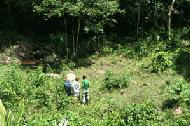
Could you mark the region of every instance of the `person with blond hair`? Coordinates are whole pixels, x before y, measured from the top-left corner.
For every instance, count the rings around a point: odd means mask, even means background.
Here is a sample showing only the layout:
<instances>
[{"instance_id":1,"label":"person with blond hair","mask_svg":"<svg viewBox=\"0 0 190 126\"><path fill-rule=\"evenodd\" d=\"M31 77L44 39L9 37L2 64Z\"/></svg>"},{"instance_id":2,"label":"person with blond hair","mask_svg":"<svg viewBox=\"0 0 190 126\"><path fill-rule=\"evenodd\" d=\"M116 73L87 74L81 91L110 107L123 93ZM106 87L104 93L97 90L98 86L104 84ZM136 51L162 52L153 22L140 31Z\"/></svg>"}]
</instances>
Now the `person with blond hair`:
<instances>
[{"instance_id":1,"label":"person with blond hair","mask_svg":"<svg viewBox=\"0 0 190 126\"><path fill-rule=\"evenodd\" d=\"M73 71L70 71L66 76L65 86L65 90L67 95L70 96L72 95L72 87L73 83L75 80L75 75Z\"/></svg>"}]
</instances>

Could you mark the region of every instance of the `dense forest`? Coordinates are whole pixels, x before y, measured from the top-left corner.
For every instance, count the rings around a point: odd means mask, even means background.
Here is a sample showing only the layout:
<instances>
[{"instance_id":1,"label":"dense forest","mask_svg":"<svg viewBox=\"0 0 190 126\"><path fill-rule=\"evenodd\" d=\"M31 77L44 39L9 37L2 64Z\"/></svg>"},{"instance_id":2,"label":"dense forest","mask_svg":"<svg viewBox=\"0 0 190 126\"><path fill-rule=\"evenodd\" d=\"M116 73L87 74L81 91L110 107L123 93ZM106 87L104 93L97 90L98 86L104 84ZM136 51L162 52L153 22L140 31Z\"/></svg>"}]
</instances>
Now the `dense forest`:
<instances>
[{"instance_id":1,"label":"dense forest","mask_svg":"<svg viewBox=\"0 0 190 126\"><path fill-rule=\"evenodd\" d=\"M190 0L1 0L0 3L0 126L190 126L189 116L190 102ZM80 78L85 74L90 82L90 101L89 105L82 105L80 101L76 102L73 97L68 97L64 87L65 75L71 70Z\"/></svg>"},{"instance_id":2,"label":"dense forest","mask_svg":"<svg viewBox=\"0 0 190 126\"><path fill-rule=\"evenodd\" d=\"M187 37L189 23L190 14L189 10L190 4L188 0L178 0L174 1L170 0L166 1L144 0L140 1L124 0L111 0L113 1L93 0L89 1L83 0L59 1L50 0L38 1L32 0L28 1L18 0L2 0L0 5L1 7L0 14L1 20L0 24L1 31L14 31L30 38L36 37L47 42L54 41L57 39L61 39L58 44L60 44L61 49L58 49L60 54L66 55L71 57L79 55L84 55L82 51L84 47L91 52L98 51L99 47L105 43L100 42L106 37L114 39L115 37L112 36L122 37L135 40L150 37L151 35L151 39L155 39L159 36L160 39L165 40L177 39L175 35L184 32L183 35L177 37ZM174 29L177 31L172 31ZM91 41L87 43L86 41Z\"/></svg>"}]
</instances>

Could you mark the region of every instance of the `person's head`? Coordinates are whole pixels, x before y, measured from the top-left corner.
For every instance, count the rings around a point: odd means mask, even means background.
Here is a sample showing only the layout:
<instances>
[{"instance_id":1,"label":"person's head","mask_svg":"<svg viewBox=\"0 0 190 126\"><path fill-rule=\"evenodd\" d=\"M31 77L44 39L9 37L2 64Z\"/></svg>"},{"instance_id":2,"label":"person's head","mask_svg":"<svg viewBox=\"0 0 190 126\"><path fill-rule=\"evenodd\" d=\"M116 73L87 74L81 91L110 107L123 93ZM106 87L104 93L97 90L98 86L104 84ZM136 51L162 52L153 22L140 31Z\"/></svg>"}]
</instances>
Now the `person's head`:
<instances>
[{"instance_id":1,"label":"person's head","mask_svg":"<svg viewBox=\"0 0 190 126\"><path fill-rule=\"evenodd\" d=\"M88 76L84 75L81 77L85 80L87 77Z\"/></svg>"},{"instance_id":2,"label":"person's head","mask_svg":"<svg viewBox=\"0 0 190 126\"><path fill-rule=\"evenodd\" d=\"M77 77L76 76L75 81L79 81L79 78Z\"/></svg>"}]
</instances>

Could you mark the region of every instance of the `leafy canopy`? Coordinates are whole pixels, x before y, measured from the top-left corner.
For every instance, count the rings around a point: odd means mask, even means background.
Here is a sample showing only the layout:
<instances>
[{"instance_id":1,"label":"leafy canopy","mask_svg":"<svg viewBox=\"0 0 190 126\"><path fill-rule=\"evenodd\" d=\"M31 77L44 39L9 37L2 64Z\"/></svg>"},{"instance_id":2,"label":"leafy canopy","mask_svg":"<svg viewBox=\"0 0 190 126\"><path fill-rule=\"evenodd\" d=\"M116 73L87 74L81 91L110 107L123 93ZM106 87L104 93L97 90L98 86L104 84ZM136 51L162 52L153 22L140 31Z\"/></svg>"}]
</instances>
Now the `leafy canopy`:
<instances>
[{"instance_id":1,"label":"leafy canopy","mask_svg":"<svg viewBox=\"0 0 190 126\"><path fill-rule=\"evenodd\" d=\"M44 15L44 17L48 19L54 17L64 17L69 16L74 17L72 18L79 17L85 19L85 22L88 27L84 27L86 31L93 30L92 25L93 22L94 26L104 25L105 24L109 21L109 23L115 23L116 21L111 16L117 13L120 13L124 11L122 10L120 10L119 7L119 1L117 0L64 0L66 1L60 0L43 0L39 5L35 5L34 7L34 11L43 15Z\"/></svg>"}]
</instances>

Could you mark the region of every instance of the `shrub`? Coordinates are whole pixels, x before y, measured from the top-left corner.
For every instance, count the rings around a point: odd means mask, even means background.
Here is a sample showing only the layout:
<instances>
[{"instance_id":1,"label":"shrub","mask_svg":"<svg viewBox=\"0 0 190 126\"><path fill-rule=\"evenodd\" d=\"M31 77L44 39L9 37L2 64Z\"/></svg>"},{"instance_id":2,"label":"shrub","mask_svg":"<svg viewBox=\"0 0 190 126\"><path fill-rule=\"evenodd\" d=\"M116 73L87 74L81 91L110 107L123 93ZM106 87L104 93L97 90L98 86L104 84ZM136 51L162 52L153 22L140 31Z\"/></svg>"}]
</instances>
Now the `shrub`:
<instances>
[{"instance_id":1,"label":"shrub","mask_svg":"<svg viewBox=\"0 0 190 126\"><path fill-rule=\"evenodd\" d=\"M190 50L189 46L188 48L184 48L179 50L175 59L175 69L177 73L182 75L186 80L190 81L190 66L189 68L190 64L190 52L189 48Z\"/></svg>"},{"instance_id":2,"label":"shrub","mask_svg":"<svg viewBox=\"0 0 190 126\"><path fill-rule=\"evenodd\" d=\"M115 74L114 75L112 71L107 71L105 77L103 87L104 88L108 90L118 89L128 87L128 84L130 80L130 77L127 75L122 75L124 74L120 75Z\"/></svg>"},{"instance_id":3,"label":"shrub","mask_svg":"<svg viewBox=\"0 0 190 126\"><path fill-rule=\"evenodd\" d=\"M11 67L7 70L8 71L1 76L0 87L0 99L2 99L3 100L6 107L13 107L14 105L14 104L18 103L21 99L26 97L26 94L24 86L24 82L22 78L23 78L21 70L17 67L19 66L12 65L14 66L9 66Z\"/></svg>"},{"instance_id":4,"label":"shrub","mask_svg":"<svg viewBox=\"0 0 190 126\"><path fill-rule=\"evenodd\" d=\"M126 125L129 126L146 126L144 125L149 126L156 125L162 118L159 114L159 112L156 107L152 104L148 103L144 104L134 104L127 106L123 113L124 120Z\"/></svg>"},{"instance_id":5,"label":"shrub","mask_svg":"<svg viewBox=\"0 0 190 126\"><path fill-rule=\"evenodd\" d=\"M190 87L188 83L186 81L182 80L178 80L174 85L170 85L169 87L170 99L172 99L176 101L177 101L178 104L182 104L186 103L184 104L189 105L190 103Z\"/></svg>"},{"instance_id":6,"label":"shrub","mask_svg":"<svg viewBox=\"0 0 190 126\"><path fill-rule=\"evenodd\" d=\"M18 126L22 125L23 121L24 121L23 114L24 114L25 104L24 99L22 99L19 103L15 112L14 113L11 111L10 110L6 117L6 126L10 126L15 125L13 126Z\"/></svg>"},{"instance_id":7,"label":"shrub","mask_svg":"<svg viewBox=\"0 0 190 126\"><path fill-rule=\"evenodd\" d=\"M163 125L161 126L189 126L190 122L189 118L190 118L189 110L185 111L187 112L183 111L183 114L179 115L175 115L170 111L162 112L165 114L164 119L161 124Z\"/></svg>"},{"instance_id":8,"label":"shrub","mask_svg":"<svg viewBox=\"0 0 190 126\"><path fill-rule=\"evenodd\" d=\"M177 118L173 118L170 123L171 123L170 126L189 126L190 122L189 117L190 119L190 114L189 113L190 112L186 113Z\"/></svg>"},{"instance_id":9,"label":"shrub","mask_svg":"<svg viewBox=\"0 0 190 126\"><path fill-rule=\"evenodd\" d=\"M113 53L113 51L114 51L112 47L106 46L104 48L103 46L102 53L102 54L106 54L105 55Z\"/></svg>"},{"instance_id":10,"label":"shrub","mask_svg":"<svg viewBox=\"0 0 190 126\"><path fill-rule=\"evenodd\" d=\"M53 111L49 111L47 112L48 111L41 113L37 113L30 115L27 119L27 124L25 125L32 126L58 126L59 123L63 117L62 113L61 112Z\"/></svg>"},{"instance_id":11,"label":"shrub","mask_svg":"<svg viewBox=\"0 0 190 126\"><path fill-rule=\"evenodd\" d=\"M153 54L150 58L151 62L144 66L142 66L150 72L156 73L165 71L166 69L174 67L173 60L174 62L174 57L173 53L165 52L160 52Z\"/></svg>"},{"instance_id":12,"label":"shrub","mask_svg":"<svg viewBox=\"0 0 190 126\"><path fill-rule=\"evenodd\" d=\"M153 41L148 39L146 40L139 41L139 43L137 43L137 47L135 44L135 53L136 51L138 55L141 59L141 57L145 57L152 53L156 53L161 51L165 51L167 46L166 43L167 42L161 41Z\"/></svg>"},{"instance_id":13,"label":"shrub","mask_svg":"<svg viewBox=\"0 0 190 126\"><path fill-rule=\"evenodd\" d=\"M173 33L171 37L173 38L171 39L179 42L183 39L185 40L189 40L190 36L190 28L186 27L184 27L180 29L176 29L172 31Z\"/></svg>"},{"instance_id":14,"label":"shrub","mask_svg":"<svg viewBox=\"0 0 190 126\"><path fill-rule=\"evenodd\" d=\"M109 113L106 121L104 122L106 122L106 126L125 126L125 123L121 116L121 113L117 112L116 112L112 111L114 112Z\"/></svg>"},{"instance_id":15,"label":"shrub","mask_svg":"<svg viewBox=\"0 0 190 126\"><path fill-rule=\"evenodd\" d=\"M43 86L47 84L47 80L46 82L47 78L43 72L42 74L42 68L39 67L39 68L33 71L31 71L31 72L28 76L28 80L31 85L31 86L35 86L35 88L37 88L41 86Z\"/></svg>"}]
</instances>

